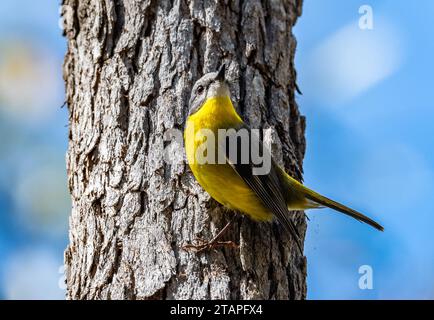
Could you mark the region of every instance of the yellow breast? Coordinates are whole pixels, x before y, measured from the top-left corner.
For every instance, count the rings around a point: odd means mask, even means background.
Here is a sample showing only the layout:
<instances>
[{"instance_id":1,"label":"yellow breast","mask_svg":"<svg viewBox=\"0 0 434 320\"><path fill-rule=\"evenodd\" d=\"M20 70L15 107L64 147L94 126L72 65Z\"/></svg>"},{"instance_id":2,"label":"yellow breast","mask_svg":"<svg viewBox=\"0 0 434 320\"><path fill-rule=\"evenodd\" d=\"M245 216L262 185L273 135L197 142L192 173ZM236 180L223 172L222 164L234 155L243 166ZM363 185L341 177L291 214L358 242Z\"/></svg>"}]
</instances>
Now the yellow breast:
<instances>
[{"instance_id":1,"label":"yellow breast","mask_svg":"<svg viewBox=\"0 0 434 320\"><path fill-rule=\"evenodd\" d=\"M186 155L191 169L195 177L201 186L217 201L227 207L246 213L254 219L259 220L267 220L271 219L271 213L265 208L260 200L256 195L245 183L233 169L229 164L207 163L201 163L197 158L199 146L203 145L207 139L207 135L203 129L213 132L216 140L218 136L217 129L222 129L237 128L243 121L236 112L229 97L216 97L207 100L203 106L194 114L187 119L184 135Z\"/></svg>"}]
</instances>

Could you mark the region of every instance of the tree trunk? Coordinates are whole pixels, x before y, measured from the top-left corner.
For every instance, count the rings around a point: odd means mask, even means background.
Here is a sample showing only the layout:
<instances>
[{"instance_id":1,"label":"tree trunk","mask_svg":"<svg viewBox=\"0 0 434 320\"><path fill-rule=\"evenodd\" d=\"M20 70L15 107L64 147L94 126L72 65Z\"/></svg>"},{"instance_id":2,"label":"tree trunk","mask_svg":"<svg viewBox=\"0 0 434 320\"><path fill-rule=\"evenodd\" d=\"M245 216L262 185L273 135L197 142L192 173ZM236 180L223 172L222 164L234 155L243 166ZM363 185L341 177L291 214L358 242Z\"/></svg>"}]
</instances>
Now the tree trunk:
<instances>
[{"instance_id":1,"label":"tree trunk","mask_svg":"<svg viewBox=\"0 0 434 320\"><path fill-rule=\"evenodd\" d=\"M296 75L293 62L296 42L291 29L301 12L301 0L225 1L198 0L194 1L131 0L63 0L62 13L68 46L64 64L64 75L69 113L69 145L67 156L68 181L72 199L72 211L70 219L70 243L65 253L67 298L74 299L303 299L306 295L306 260L297 251L296 245L277 223L257 223L239 214L224 239L239 243L239 249L222 248L201 253L183 251L182 246L198 238L212 238L235 213L224 209L207 195L197 183L186 164L182 146L169 142L166 133L172 129L182 130L187 113L190 91L195 81L205 73L216 70L222 62L226 62L234 104L251 127L275 129L264 139L271 144L273 154L293 176L301 179L301 166L305 148L304 131L304 118L300 116L294 97ZM306 226L304 215L294 211L294 218L304 238Z\"/></svg>"}]
</instances>

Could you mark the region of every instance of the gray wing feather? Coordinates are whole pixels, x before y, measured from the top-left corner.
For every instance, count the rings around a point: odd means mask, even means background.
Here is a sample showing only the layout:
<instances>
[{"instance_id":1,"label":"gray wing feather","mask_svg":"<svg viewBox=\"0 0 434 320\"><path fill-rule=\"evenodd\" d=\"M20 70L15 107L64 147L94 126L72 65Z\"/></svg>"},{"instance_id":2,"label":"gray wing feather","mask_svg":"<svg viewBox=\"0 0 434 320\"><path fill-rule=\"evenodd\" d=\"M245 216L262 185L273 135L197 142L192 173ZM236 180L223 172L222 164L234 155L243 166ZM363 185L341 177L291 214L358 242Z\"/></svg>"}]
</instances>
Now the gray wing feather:
<instances>
[{"instance_id":1,"label":"gray wing feather","mask_svg":"<svg viewBox=\"0 0 434 320\"><path fill-rule=\"evenodd\" d=\"M227 161L236 172L255 193L261 200L266 208L270 210L279 221L287 232L292 236L301 254L303 252L299 233L294 223L290 217L290 214L286 204L284 196L282 193L276 166L278 165L272 160L270 173L263 175L255 175L253 172L254 165L250 158L249 164L244 164L240 163L241 156L240 153L241 148L237 143L238 157L237 156L238 161L231 161L228 152L228 145L226 145L226 157ZM241 128L249 130L249 138L251 139L252 135L250 129L245 124ZM262 152L268 152L267 150L263 150L263 144L259 143Z\"/></svg>"}]
</instances>

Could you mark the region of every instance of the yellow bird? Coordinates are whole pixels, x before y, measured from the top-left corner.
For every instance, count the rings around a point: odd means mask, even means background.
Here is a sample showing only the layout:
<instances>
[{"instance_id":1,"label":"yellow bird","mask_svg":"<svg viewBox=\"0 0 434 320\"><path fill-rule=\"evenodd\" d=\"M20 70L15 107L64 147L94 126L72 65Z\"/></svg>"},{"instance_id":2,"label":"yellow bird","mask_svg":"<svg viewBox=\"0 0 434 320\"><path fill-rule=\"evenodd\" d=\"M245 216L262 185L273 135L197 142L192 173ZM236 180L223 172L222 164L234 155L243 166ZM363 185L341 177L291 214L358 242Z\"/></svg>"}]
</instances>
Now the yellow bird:
<instances>
[{"instance_id":1,"label":"yellow bird","mask_svg":"<svg viewBox=\"0 0 434 320\"><path fill-rule=\"evenodd\" d=\"M328 207L343 213L368 224L377 229L383 231L383 227L368 217L352 209L312 191L290 176L271 159L271 165L267 174L255 174L254 169L257 163L253 163L251 158L244 162L229 156L228 148L220 148L219 133L222 129L235 131L246 130L251 133L250 128L246 125L236 111L231 101L229 88L225 78L225 64L218 71L206 74L196 82L192 90L189 106L190 107L184 133L185 147L188 163L195 177L201 186L218 202L228 208L246 214L255 221L268 221L276 217L286 230L293 238L302 254L302 247L299 233L291 218L290 210L302 210L306 209ZM220 151L224 153L224 161L205 161L197 157L211 156L210 151L216 154L214 160L222 154L217 155ZM216 242L222 232L209 243L200 247L190 246L202 249ZM236 147L239 156L241 147L239 142ZM214 135L215 139L210 139L210 132Z\"/></svg>"}]
</instances>

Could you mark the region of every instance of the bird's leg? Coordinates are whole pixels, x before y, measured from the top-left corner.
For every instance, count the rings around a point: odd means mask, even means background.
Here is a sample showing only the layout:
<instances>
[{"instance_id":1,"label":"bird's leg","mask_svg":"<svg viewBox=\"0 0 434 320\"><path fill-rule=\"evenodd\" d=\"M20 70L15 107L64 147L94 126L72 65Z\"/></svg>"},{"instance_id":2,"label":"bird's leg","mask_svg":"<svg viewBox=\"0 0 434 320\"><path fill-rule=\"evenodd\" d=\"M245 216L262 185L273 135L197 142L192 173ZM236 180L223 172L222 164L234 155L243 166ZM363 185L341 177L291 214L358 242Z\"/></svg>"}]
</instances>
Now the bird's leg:
<instances>
[{"instance_id":1,"label":"bird's leg","mask_svg":"<svg viewBox=\"0 0 434 320\"><path fill-rule=\"evenodd\" d=\"M201 252L217 248L218 247L225 247L238 248L238 246L235 242L231 241L218 241L230 226L232 223L234 219L232 218L219 232L218 234L209 241L206 241L202 239L197 240L201 243L199 244L187 244L182 247L183 249L188 251L191 250L198 252Z\"/></svg>"}]
</instances>

